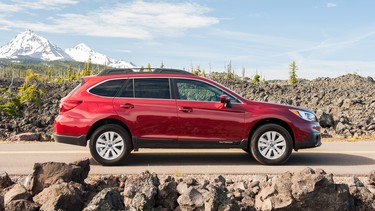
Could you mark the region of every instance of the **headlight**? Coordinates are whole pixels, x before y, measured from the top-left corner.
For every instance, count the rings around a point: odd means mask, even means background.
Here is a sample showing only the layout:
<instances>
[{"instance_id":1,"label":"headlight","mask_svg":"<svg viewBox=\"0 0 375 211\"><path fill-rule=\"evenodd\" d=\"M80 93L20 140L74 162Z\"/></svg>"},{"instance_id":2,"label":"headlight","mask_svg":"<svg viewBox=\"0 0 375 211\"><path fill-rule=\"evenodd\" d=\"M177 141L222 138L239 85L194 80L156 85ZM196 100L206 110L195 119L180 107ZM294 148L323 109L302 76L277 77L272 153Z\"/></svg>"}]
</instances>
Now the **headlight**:
<instances>
[{"instance_id":1,"label":"headlight","mask_svg":"<svg viewBox=\"0 0 375 211\"><path fill-rule=\"evenodd\" d=\"M301 110L290 109L291 112L303 119L309 121L315 121L317 122L318 120L315 114L311 112L308 112Z\"/></svg>"}]
</instances>

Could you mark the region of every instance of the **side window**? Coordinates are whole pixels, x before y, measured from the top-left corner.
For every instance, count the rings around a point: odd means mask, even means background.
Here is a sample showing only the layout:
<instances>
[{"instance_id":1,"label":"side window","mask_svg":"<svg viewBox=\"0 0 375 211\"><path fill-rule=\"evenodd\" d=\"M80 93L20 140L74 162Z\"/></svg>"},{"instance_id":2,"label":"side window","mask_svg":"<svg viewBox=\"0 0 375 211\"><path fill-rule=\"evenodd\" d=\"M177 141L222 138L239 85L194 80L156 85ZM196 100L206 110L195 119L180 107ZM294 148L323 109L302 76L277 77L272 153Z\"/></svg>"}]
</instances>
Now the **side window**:
<instances>
[{"instance_id":1,"label":"side window","mask_svg":"<svg viewBox=\"0 0 375 211\"><path fill-rule=\"evenodd\" d=\"M183 79L177 79L176 82L177 87L179 96L179 99L183 100L198 101L204 101L219 102L220 100L220 95L226 94L220 89L216 87L206 83L199 81L195 80ZM237 103L238 101L234 98L230 96L232 104L233 103Z\"/></svg>"},{"instance_id":2,"label":"side window","mask_svg":"<svg viewBox=\"0 0 375 211\"><path fill-rule=\"evenodd\" d=\"M96 95L107 97L114 97L121 88L123 86L125 79L119 79L117 80L110 80L102 83L90 89L89 92Z\"/></svg>"},{"instance_id":3,"label":"side window","mask_svg":"<svg viewBox=\"0 0 375 211\"><path fill-rule=\"evenodd\" d=\"M134 79L134 83L135 95L136 98L147 98L166 99L171 99L171 97L169 85L169 79L167 78L137 78L139 79Z\"/></svg>"},{"instance_id":4,"label":"side window","mask_svg":"<svg viewBox=\"0 0 375 211\"><path fill-rule=\"evenodd\" d=\"M124 82L124 86L118 96L119 97L128 98L132 98L134 97L133 80L134 79L126 79Z\"/></svg>"}]
</instances>

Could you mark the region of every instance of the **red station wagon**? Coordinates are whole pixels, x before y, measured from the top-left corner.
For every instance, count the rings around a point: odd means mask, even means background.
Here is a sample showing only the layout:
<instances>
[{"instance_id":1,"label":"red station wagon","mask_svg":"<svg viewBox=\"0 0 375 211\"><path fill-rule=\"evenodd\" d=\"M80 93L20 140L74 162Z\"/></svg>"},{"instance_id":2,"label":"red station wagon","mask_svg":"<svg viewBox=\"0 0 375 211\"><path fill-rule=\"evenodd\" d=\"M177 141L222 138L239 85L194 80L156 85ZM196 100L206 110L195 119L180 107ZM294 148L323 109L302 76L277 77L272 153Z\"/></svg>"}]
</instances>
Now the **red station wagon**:
<instances>
[{"instance_id":1,"label":"red station wagon","mask_svg":"<svg viewBox=\"0 0 375 211\"><path fill-rule=\"evenodd\" d=\"M82 82L74 90L61 100L60 113L54 121L54 138L57 142L85 146L89 140L90 151L94 159L102 165L118 165L134 150L141 148L186 148L190 149L203 148L240 148L253 155L256 160L262 164L280 164L287 161L293 150L316 147L321 145L320 125L316 116L312 111L303 108L286 105L253 101L245 99L227 88L213 81L182 70L168 69L155 69L151 72L138 72L133 69L107 69L95 76L83 77Z\"/></svg>"}]
</instances>

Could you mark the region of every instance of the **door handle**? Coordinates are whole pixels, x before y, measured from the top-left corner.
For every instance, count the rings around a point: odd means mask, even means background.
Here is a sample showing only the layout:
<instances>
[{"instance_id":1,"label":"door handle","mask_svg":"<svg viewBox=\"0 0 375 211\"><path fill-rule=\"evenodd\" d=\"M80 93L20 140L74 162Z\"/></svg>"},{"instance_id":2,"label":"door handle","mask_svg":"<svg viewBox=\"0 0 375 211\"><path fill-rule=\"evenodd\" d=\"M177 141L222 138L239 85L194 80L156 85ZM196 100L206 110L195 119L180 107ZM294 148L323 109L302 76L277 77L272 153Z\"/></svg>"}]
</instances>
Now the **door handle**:
<instances>
[{"instance_id":1,"label":"door handle","mask_svg":"<svg viewBox=\"0 0 375 211\"><path fill-rule=\"evenodd\" d=\"M120 105L121 108L128 109L133 109L134 107L134 105L129 103L124 104Z\"/></svg>"},{"instance_id":2,"label":"door handle","mask_svg":"<svg viewBox=\"0 0 375 211\"><path fill-rule=\"evenodd\" d=\"M193 109L189 107L179 107L179 111L187 113L192 112L193 112Z\"/></svg>"}]
</instances>

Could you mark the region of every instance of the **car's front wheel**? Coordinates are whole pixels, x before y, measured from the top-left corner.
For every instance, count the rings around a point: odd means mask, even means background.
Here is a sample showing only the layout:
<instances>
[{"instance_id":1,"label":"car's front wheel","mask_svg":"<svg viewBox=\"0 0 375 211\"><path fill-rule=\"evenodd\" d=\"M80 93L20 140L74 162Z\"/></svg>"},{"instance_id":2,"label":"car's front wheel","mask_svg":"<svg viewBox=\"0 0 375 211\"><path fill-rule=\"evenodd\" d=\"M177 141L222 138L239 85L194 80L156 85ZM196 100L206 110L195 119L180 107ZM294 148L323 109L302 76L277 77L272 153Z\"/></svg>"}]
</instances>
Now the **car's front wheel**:
<instances>
[{"instance_id":1,"label":"car's front wheel","mask_svg":"<svg viewBox=\"0 0 375 211\"><path fill-rule=\"evenodd\" d=\"M250 146L251 152L255 159L259 162L266 165L272 165L281 164L287 161L291 154L293 146L293 142L291 136L287 130L283 127L279 125L270 123L265 125L260 126L253 134L251 138L251 142Z\"/></svg>"},{"instance_id":2,"label":"car's front wheel","mask_svg":"<svg viewBox=\"0 0 375 211\"><path fill-rule=\"evenodd\" d=\"M131 148L131 144L130 146L131 141L129 133L120 126L113 124L108 124L102 126L95 130L91 137L90 144L90 150L91 154L96 161L103 165L114 165L118 164L126 158L130 154Z\"/></svg>"}]
</instances>

